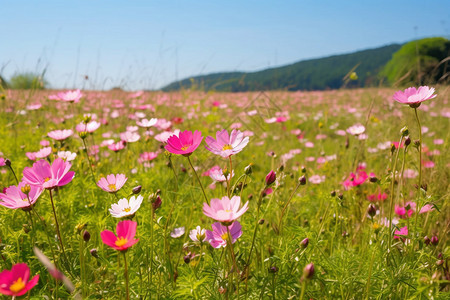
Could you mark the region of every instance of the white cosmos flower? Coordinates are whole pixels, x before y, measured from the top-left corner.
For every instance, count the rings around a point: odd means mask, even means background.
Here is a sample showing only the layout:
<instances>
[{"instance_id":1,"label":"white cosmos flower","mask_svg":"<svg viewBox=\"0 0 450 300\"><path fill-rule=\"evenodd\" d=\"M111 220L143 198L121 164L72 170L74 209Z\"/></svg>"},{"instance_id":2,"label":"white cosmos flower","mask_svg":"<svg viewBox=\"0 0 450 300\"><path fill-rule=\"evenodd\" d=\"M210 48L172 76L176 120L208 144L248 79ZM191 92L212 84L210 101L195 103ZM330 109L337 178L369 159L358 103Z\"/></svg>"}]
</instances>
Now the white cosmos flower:
<instances>
[{"instance_id":1,"label":"white cosmos flower","mask_svg":"<svg viewBox=\"0 0 450 300\"><path fill-rule=\"evenodd\" d=\"M69 151L59 151L57 156L63 159L68 162L71 161L72 161L76 158L77 154Z\"/></svg>"},{"instance_id":2,"label":"white cosmos flower","mask_svg":"<svg viewBox=\"0 0 450 300\"><path fill-rule=\"evenodd\" d=\"M109 211L113 217L119 218L134 215L139 208L140 207L143 200L143 196L139 195L138 197L132 196L129 201L126 198L120 199L118 203L116 203L112 204L110 209L109 210Z\"/></svg>"},{"instance_id":3,"label":"white cosmos flower","mask_svg":"<svg viewBox=\"0 0 450 300\"><path fill-rule=\"evenodd\" d=\"M206 230L202 228L199 226L196 227L196 228L190 231L189 237L190 237L192 241L197 242L201 242L205 241L206 237Z\"/></svg>"}]
</instances>

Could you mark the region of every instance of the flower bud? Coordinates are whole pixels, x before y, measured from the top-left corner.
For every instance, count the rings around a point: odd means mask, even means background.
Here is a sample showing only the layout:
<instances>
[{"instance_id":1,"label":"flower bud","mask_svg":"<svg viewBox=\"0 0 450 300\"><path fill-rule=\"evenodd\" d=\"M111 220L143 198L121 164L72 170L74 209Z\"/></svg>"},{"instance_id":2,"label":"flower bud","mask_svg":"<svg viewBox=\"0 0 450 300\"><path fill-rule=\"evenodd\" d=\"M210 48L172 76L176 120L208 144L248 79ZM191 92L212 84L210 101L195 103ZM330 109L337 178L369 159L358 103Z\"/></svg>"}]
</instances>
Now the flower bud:
<instances>
[{"instance_id":1,"label":"flower bud","mask_svg":"<svg viewBox=\"0 0 450 300\"><path fill-rule=\"evenodd\" d=\"M83 234L83 239L85 242L89 242L89 241L91 237L90 233L86 230L85 230Z\"/></svg>"},{"instance_id":2,"label":"flower bud","mask_svg":"<svg viewBox=\"0 0 450 300\"><path fill-rule=\"evenodd\" d=\"M378 179L374 174L371 174L369 178L369 181L373 183L375 183L379 180Z\"/></svg>"},{"instance_id":3,"label":"flower bud","mask_svg":"<svg viewBox=\"0 0 450 300\"><path fill-rule=\"evenodd\" d=\"M86 131L81 131L83 132L79 132L79 135L81 139L86 139L86 138L88 134Z\"/></svg>"},{"instance_id":4,"label":"flower bud","mask_svg":"<svg viewBox=\"0 0 450 300\"><path fill-rule=\"evenodd\" d=\"M308 172L307 171L306 167L304 166L301 167L301 172L304 173Z\"/></svg>"},{"instance_id":5,"label":"flower bud","mask_svg":"<svg viewBox=\"0 0 450 300\"><path fill-rule=\"evenodd\" d=\"M400 130L402 131L400 131L403 137L405 137L409 135L409 130L407 126L405 126Z\"/></svg>"},{"instance_id":6,"label":"flower bud","mask_svg":"<svg viewBox=\"0 0 450 300\"><path fill-rule=\"evenodd\" d=\"M132 189L132 193L135 194L139 194L141 192L142 188L142 187L143 186L139 185L137 186Z\"/></svg>"},{"instance_id":7,"label":"flower bud","mask_svg":"<svg viewBox=\"0 0 450 300\"><path fill-rule=\"evenodd\" d=\"M254 164L250 163L249 165L244 168L244 171L246 175L248 175L252 174L252 165Z\"/></svg>"},{"instance_id":8,"label":"flower bud","mask_svg":"<svg viewBox=\"0 0 450 300\"><path fill-rule=\"evenodd\" d=\"M5 159L5 165L9 167L11 167L11 160L7 159Z\"/></svg>"},{"instance_id":9,"label":"flower bud","mask_svg":"<svg viewBox=\"0 0 450 300\"><path fill-rule=\"evenodd\" d=\"M267 175L265 179L266 186L269 186L275 182L276 178L276 174L272 169Z\"/></svg>"},{"instance_id":10,"label":"flower bud","mask_svg":"<svg viewBox=\"0 0 450 300\"><path fill-rule=\"evenodd\" d=\"M306 178L304 175L300 177L299 180L300 185L305 185L306 183Z\"/></svg>"},{"instance_id":11,"label":"flower bud","mask_svg":"<svg viewBox=\"0 0 450 300\"><path fill-rule=\"evenodd\" d=\"M96 248L94 248L90 250L90 253L93 257L98 258L99 256L98 257L98 252Z\"/></svg>"},{"instance_id":12,"label":"flower bud","mask_svg":"<svg viewBox=\"0 0 450 300\"><path fill-rule=\"evenodd\" d=\"M331 191L330 195L332 196L330 197L335 197L336 195L336 191L332 190L334 191Z\"/></svg>"},{"instance_id":13,"label":"flower bud","mask_svg":"<svg viewBox=\"0 0 450 300\"><path fill-rule=\"evenodd\" d=\"M419 147L420 145L420 141L419 140L415 140L414 143L415 146Z\"/></svg>"},{"instance_id":14,"label":"flower bud","mask_svg":"<svg viewBox=\"0 0 450 300\"><path fill-rule=\"evenodd\" d=\"M306 248L307 247L309 243L309 239L307 238L306 238L302 240L300 244L301 244L302 248Z\"/></svg>"},{"instance_id":15,"label":"flower bud","mask_svg":"<svg viewBox=\"0 0 450 300\"><path fill-rule=\"evenodd\" d=\"M190 253L186 255L183 257L184 262L187 264L189 264L191 260L191 257Z\"/></svg>"},{"instance_id":16,"label":"flower bud","mask_svg":"<svg viewBox=\"0 0 450 300\"><path fill-rule=\"evenodd\" d=\"M265 221L264 219L260 219L258 222L259 225L263 225Z\"/></svg>"},{"instance_id":17,"label":"flower bud","mask_svg":"<svg viewBox=\"0 0 450 300\"><path fill-rule=\"evenodd\" d=\"M339 193L338 198L341 200L343 200L344 197L342 193Z\"/></svg>"},{"instance_id":18,"label":"flower bud","mask_svg":"<svg viewBox=\"0 0 450 300\"><path fill-rule=\"evenodd\" d=\"M370 204L367 210L367 212L372 218L376 215L377 209L373 204Z\"/></svg>"},{"instance_id":19,"label":"flower bud","mask_svg":"<svg viewBox=\"0 0 450 300\"><path fill-rule=\"evenodd\" d=\"M84 115L83 122L85 124L89 123L90 122L92 118L91 115L87 114L89 115Z\"/></svg>"},{"instance_id":20,"label":"flower bud","mask_svg":"<svg viewBox=\"0 0 450 300\"><path fill-rule=\"evenodd\" d=\"M282 172L284 169L284 165L283 164L281 165L280 166L278 169L279 172Z\"/></svg>"},{"instance_id":21,"label":"flower bud","mask_svg":"<svg viewBox=\"0 0 450 300\"><path fill-rule=\"evenodd\" d=\"M427 245L429 245L431 241L431 239L427 236L425 236L424 239L424 243Z\"/></svg>"},{"instance_id":22,"label":"flower bud","mask_svg":"<svg viewBox=\"0 0 450 300\"><path fill-rule=\"evenodd\" d=\"M315 272L314 265L315 264L311 263L307 265L306 265L304 269L303 270L303 278L306 279L311 279L314 275Z\"/></svg>"},{"instance_id":23,"label":"flower bud","mask_svg":"<svg viewBox=\"0 0 450 300\"><path fill-rule=\"evenodd\" d=\"M278 271L278 267L274 266L273 266L271 267L270 267L268 271L270 272L268 273L277 273Z\"/></svg>"},{"instance_id":24,"label":"flower bud","mask_svg":"<svg viewBox=\"0 0 450 300\"><path fill-rule=\"evenodd\" d=\"M405 139L405 143L404 141L405 146L409 146L411 143L411 139L408 135Z\"/></svg>"},{"instance_id":25,"label":"flower bud","mask_svg":"<svg viewBox=\"0 0 450 300\"><path fill-rule=\"evenodd\" d=\"M439 240L437 236L433 236L431 239L431 244L436 245L438 244Z\"/></svg>"},{"instance_id":26,"label":"flower bud","mask_svg":"<svg viewBox=\"0 0 450 300\"><path fill-rule=\"evenodd\" d=\"M162 203L162 201L159 195L158 194L154 202L152 202L152 207L155 212L159 207L160 209L160 207Z\"/></svg>"}]
</instances>

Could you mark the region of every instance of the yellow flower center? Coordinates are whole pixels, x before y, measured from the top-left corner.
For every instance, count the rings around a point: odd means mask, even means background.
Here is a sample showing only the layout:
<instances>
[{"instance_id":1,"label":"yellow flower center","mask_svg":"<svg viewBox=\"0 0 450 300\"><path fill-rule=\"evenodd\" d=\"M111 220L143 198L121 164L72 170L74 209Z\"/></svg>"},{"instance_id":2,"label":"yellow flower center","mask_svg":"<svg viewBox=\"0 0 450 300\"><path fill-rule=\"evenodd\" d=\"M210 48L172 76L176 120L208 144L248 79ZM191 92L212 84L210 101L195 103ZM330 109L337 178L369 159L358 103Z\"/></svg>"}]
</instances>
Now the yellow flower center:
<instances>
[{"instance_id":1,"label":"yellow flower center","mask_svg":"<svg viewBox=\"0 0 450 300\"><path fill-rule=\"evenodd\" d=\"M128 212L132 209L129 207L125 208L123 210L124 212Z\"/></svg>"},{"instance_id":2,"label":"yellow flower center","mask_svg":"<svg viewBox=\"0 0 450 300\"><path fill-rule=\"evenodd\" d=\"M225 144L227 145L224 145L222 150L231 150L234 148L229 144Z\"/></svg>"},{"instance_id":3,"label":"yellow flower center","mask_svg":"<svg viewBox=\"0 0 450 300\"><path fill-rule=\"evenodd\" d=\"M48 177L47 178L46 177L44 181L47 182L51 179Z\"/></svg>"},{"instance_id":4,"label":"yellow flower center","mask_svg":"<svg viewBox=\"0 0 450 300\"><path fill-rule=\"evenodd\" d=\"M12 285L10 287L10 291L14 293L18 293L19 292L25 287L25 283L23 282L21 277L20 277L15 281L14 281Z\"/></svg>"},{"instance_id":5,"label":"yellow flower center","mask_svg":"<svg viewBox=\"0 0 450 300\"><path fill-rule=\"evenodd\" d=\"M115 245L119 247L120 247L125 245L128 241L127 239L123 237L120 237L116 240Z\"/></svg>"},{"instance_id":6,"label":"yellow flower center","mask_svg":"<svg viewBox=\"0 0 450 300\"><path fill-rule=\"evenodd\" d=\"M113 191L117 191L115 190L117 189L115 184L109 184L108 186L108 190L109 189Z\"/></svg>"},{"instance_id":7,"label":"yellow flower center","mask_svg":"<svg viewBox=\"0 0 450 300\"><path fill-rule=\"evenodd\" d=\"M228 239L228 233L225 233L221 235L221 238L225 241L229 240Z\"/></svg>"},{"instance_id":8,"label":"yellow flower center","mask_svg":"<svg viewBox=\"0 0 450 300\"><path fill-rule=\"evenodd\" d=\"M188 149L190 145L184 145L181 149L181 150L186 151Z\"/></svg>"}]
</instances>

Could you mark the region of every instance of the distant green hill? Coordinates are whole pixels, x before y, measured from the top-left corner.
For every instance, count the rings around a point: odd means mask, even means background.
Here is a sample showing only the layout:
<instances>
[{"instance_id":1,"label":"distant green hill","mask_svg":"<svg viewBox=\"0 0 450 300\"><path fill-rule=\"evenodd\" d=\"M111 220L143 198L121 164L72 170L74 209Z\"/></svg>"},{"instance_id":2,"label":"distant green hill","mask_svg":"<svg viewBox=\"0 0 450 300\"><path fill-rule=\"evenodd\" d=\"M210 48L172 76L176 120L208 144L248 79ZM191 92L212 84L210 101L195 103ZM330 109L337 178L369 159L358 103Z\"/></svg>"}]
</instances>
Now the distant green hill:
<instances>
[{"instance_id":1,"label":"distant green hill","mask_svg":"<svg viewBox=\"0 0 450 300\"><path fill-rule=\"evenodd\" d=\"M228 72L197 76L172 83L161 89L164 91L173 91L183 89L191 89L223 91L229 91L233 92L263 90L314 90L337 89L345 85L358 87L376 85L379 83L379 73L387 62L391 60L393 54L400 49L402 45L398 44L393 44L387 46L355 52L350 54L338 55L323 58L306 60L288 65L255 72ZM354 80L344 81L344 77L348 76L353 70L357 73L357 77L351 76Z\"/></svg>"}]
</instances>

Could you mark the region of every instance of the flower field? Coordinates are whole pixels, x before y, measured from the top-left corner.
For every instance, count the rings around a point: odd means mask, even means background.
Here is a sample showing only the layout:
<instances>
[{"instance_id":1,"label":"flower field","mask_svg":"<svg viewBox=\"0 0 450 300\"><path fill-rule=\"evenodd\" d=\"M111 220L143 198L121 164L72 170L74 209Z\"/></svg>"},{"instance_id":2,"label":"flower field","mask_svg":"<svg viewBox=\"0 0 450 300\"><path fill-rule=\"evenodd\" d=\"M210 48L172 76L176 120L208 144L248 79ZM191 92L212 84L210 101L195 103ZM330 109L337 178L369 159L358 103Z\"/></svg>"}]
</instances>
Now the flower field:
<instances>
[{"instance_id":1,"label":"flower field","mask_svg":"<svg viewBox=\"0 0 450 300\"><path fill-rule=\"evenodd\" d=\"M450 299L449 243L450 221L449 182L450 173L449 132L450 119L449 86L401 89L377 88L308 92L207 93L188 91L173 93L108 91L0 91L0 141L0 294L28 299Z\"/></svg>"}]
</instances>

